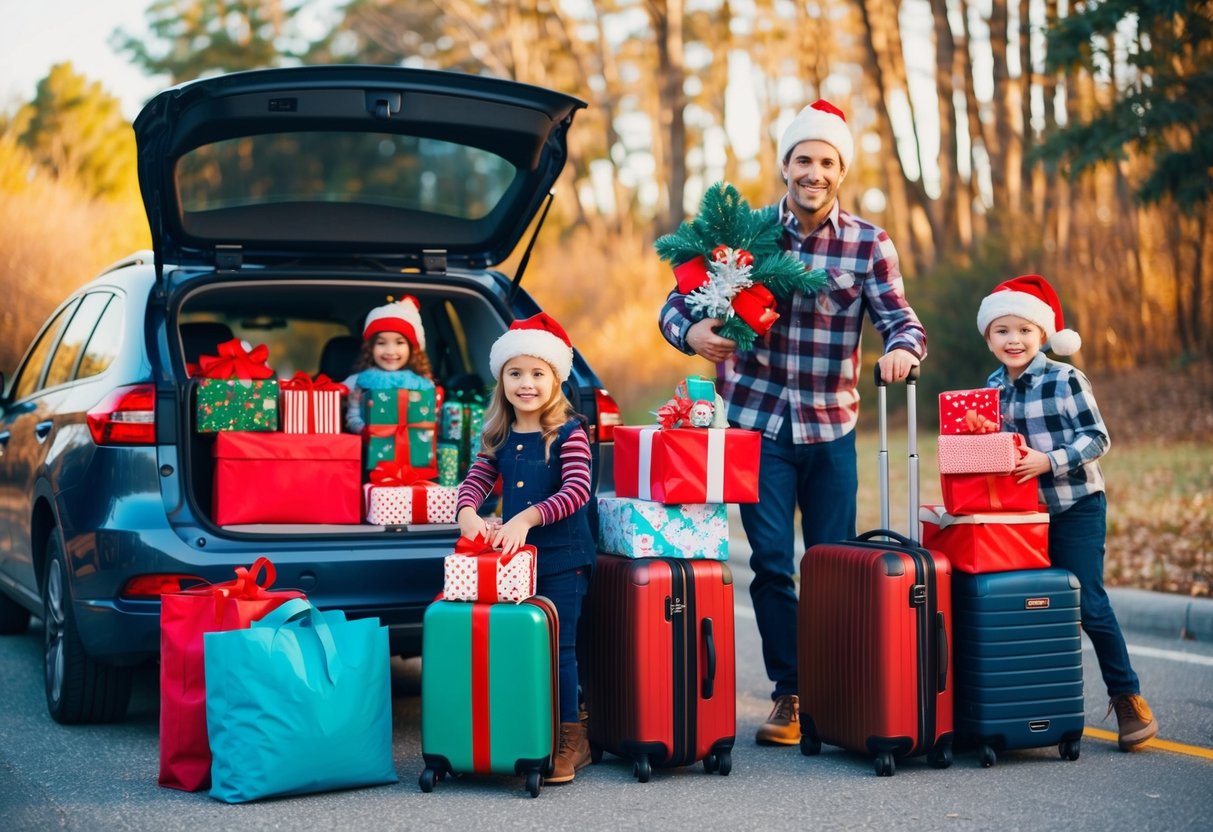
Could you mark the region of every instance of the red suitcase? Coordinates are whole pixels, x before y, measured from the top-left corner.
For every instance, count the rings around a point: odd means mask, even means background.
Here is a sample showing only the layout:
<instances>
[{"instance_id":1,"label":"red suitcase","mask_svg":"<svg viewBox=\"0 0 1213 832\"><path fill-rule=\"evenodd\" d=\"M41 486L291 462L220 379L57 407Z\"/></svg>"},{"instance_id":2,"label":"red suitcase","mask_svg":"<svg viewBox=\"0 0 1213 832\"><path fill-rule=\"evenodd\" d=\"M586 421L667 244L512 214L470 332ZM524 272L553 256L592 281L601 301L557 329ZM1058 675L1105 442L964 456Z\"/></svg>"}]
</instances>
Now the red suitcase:
<instances>
[{"instance_id":1,"label":"red suitcase","mask_svg":"<svg viewBox=\"0 0 1213 832\"><path fill-rule=\"evenodd\" d=\"M632 559L602 554L598 559L584 607L579 667L594 762L600 761L603 750L634 761L633 772L640 782L648 782L652 767L686 766L703 759L705 772L729 774L735 735L735 673L732 575L727 565L721 561L665 558Z\"/></svg>"},{"instance_id":2,"label":"red suitcase","mask_svg":"<svg viewBox=\"0 0 1213 832\"><path fill-rule=\"evenodd\" d=\"M818 755L823 742L873 756L877 775L893 775L896 759L925 754L932 765L944 769L952 762L953 690L950 662L951 628L951 567L945 555L919 547L915 541L889 530L886 389L877 372L880 446L879 457L883 528L842 542L812 546L802 559L798 629L798 676L803 755ZM915 438L916 370L907 381L908 398L911 528L917 522L918 461Z\"/></svg>"}]
</instances>

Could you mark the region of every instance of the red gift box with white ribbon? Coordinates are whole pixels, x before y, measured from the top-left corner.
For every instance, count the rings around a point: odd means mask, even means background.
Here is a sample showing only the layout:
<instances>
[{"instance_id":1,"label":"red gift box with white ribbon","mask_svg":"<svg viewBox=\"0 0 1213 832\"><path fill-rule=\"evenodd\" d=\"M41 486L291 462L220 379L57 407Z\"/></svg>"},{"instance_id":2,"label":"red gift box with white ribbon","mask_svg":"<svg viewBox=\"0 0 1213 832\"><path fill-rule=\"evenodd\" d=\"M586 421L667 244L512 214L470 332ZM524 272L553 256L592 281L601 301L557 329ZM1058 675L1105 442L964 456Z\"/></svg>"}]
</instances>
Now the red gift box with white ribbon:
<instances>
[{"instance_id":1,"label":"red gift box with white ribbon","mask_svg":"<svg viewBox=\"0 0 1213 832\"><path fill-rule=\"evenodd\" d=\"M988 513L957 516L947 513L943 506L924 505L920 508L921 538L923 547L944 553L955 569L973 574L1049 567L1048 542L1049 514L1037 511Z\"/></svg>"},{"instance_id":2,"label":"red gift box with white ribbon","mask_svg":"<svg viewBox=\"0 0 1213 832\"><path fill-rule=\"evenodd\" d=\"M444 600L489 603L509 602L519 603L534 595L536 590L536 551L534 546L525 545L508 555L487 545L481 538L473 540L462 536L457 543L455 552L444 559L444 586L442 596Z\"/></svg>"},{"instance_id":3,"label":"red gift box with white ribbon","mask_svg":"<svg viewBox=\"0 0 1213 832\"><path fill-rule=\"evenodd\" d=\"M755 431L732 428L682 428L662 429L657 426L622 426L615 429L615 476L616 496L648 500L669 504L750 503L758 501L758 479L761 435Z\"/></svg>"},{"instance_id":4,"label":"red gift box with white ribbon","mask_svg":"<svg viewBox=\"0 0 1213 832\"><path fill-rule=\"evenodd\" d=\"M1001 429L1000 394L998 387L977 389L949 391L941 392L938 397L940 429L940 435L977 434L997 433Z\"/></svg>"},{"instance_id":5,"label":"red gift box with white ribbon","mask_svg":"<svg viewBox=\"0 0 1213 832\"><path fill-rule=\"evenodd\" d=\"M1026 453L1026 445L1021 434L1001 432L979 435L940 435L938 439L938 470L942 474L985 473L1010 474Z\"/></svg>"}]
</instances>

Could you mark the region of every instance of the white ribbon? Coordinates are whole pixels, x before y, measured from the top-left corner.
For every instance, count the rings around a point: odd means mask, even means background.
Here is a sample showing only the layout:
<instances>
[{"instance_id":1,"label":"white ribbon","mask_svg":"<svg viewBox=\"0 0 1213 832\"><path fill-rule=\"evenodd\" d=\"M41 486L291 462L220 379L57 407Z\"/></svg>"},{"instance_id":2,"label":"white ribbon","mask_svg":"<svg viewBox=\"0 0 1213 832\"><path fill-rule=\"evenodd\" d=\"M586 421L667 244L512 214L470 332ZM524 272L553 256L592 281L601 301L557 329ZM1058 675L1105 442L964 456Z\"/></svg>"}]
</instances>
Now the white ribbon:
<instances>
[{"instance_id":1,"label":"white ribbon","mask_svg":"<svg viewBox=\"0 0 1213 832\"><path fill-rule=\"evenodd\" d=\"M719 428L708 428L706 483L706 503L725 503L723 492L724 486L725 444L726 433L725 429Z\"/></svg>"},{"instance_id":2,"label":"white ribbon","mask_svg":"<svg viewBox=\"0 0 1213 832\"><path fill-rule=\"evenodd\" d=\"M651 471L652 449L654 436L660 428L657 427L647 427L642 429L639 435L638 466L638 479L637 488L638 498L644 500L652 500L651 485Z\"/></svg>"}]
</instances>

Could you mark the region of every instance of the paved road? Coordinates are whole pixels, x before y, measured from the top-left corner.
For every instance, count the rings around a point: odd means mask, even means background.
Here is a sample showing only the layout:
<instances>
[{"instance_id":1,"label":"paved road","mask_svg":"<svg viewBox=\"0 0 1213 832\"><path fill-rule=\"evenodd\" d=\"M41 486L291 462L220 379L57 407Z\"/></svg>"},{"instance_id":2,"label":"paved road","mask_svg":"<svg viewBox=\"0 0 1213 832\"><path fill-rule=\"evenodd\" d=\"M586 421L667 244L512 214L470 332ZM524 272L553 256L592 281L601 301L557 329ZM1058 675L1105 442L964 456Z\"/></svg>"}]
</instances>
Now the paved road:
<instances>
[{"instance_id":1,"label":"paved road","mask_svg":"<svg viewBox=\"0 0 1213 832\"><path fill-rule=\"evenodd\" d=\"M1110 741L1087 737L1079 762L1061 761L1054 748L1008 754L992 769L981 769L974 752L958 753L953 767L941 772L916 759L899 764L895 778L876 778L867 759L827 747L818 758L804 758L796 748L771 749L755 747L751 739L769 707L756 630L745 587L749 578L744 547L735 547L733 564L738 583L738 739L731 776L704 775L701 767L656 771L648 785L634 782L630 765L609 755L570 786L546 787L538 800L528 799L515 778L467 778L441 783L432 795L419 792L419 662L394 661L395 762L401 779L397 785L239 806L220 804L203 793L188 794L157 788L158 723L156 674L150 666L139 677L129 720L119 725L65 728L50 721L42 697L40 630L0 640L0 676L5 704L0 709L0 828L5 832L57 830L355 830L363 832L420 828L552 829L761 830L820 828L873 830L992 829L1166 830L1207 829L1213 801L1213 641L1188 641L1143 630L1131 632L1134 660L1163 725L1162 735L1182 749L1121 754ZM1089 649L1086 664L1088 726L1114 732L1115 716L1103 720L1106 702Z\"/></svg>"}]
</instances>

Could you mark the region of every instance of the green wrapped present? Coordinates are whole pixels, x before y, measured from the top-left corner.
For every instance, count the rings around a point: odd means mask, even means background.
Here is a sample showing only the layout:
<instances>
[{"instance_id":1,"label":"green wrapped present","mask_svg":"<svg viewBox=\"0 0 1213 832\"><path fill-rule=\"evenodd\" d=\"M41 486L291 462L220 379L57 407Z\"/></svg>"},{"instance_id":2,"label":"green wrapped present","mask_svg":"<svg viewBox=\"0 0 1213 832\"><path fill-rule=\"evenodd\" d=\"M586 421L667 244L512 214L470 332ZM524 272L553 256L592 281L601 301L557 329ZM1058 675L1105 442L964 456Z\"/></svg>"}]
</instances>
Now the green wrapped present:
<instances>
[{"instance_id":1,"label":"green wrapped present","mask_svg":"<svg viewBox=\"0 0 1213 832\"><path fill-rule=\"evenodd\" d=\"M277 379L203 378L198 381L195 400L196 408L196 431L202 433L224 431L258 431L269 432L278 430L278 406L279 391Z\"/></svg>"},{"instance_id":2,"label":"green wrapped present","mask_svg":"<svg viewBox=\"0 0 1213 832\"><path fill-rule=\"evenodd\" d=\"M438 486L455 487L460 482L459 461L459 446L454 443L440 441L437 446L437 482Z\"/></svg>"},{"instance_id":3,"label":"green wrapped present","mask_svg":"<svg viewBox=\"0 0 1213 832\"><path fill-rule=\"evenodd\" d=\"M436 396L434 389L389 388L364 390L361 407L365 427L363 432L366 442L365 469L370 470L382 461L412 467L422 479L437 477L435 408Z\"/></svg>"}]
</instances>

